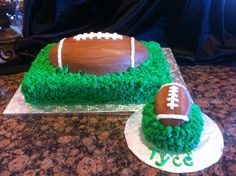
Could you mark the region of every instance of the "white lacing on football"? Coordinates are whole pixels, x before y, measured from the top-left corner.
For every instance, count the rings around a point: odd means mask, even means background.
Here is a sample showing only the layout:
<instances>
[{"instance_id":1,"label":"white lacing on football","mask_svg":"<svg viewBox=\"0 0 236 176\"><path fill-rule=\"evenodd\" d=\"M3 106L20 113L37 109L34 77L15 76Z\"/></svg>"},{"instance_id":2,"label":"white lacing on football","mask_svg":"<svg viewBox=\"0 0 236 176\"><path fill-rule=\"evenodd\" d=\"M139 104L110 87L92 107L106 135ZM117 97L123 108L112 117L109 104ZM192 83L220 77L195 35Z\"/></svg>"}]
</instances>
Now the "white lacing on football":
<instances>
[{"instance_id":1,"label":"white lacing on football","mask_svg":"<svg viewBox=\"0 0 236 176\"><path fill-rule=\"evenodd\" d=\"M62 38L64 39L60 40L58 48L58 53L57 51L58 55L58 66L62 68L62 51L64 40L67 38Z\"/></svg>"},{"instance_id":2,"label":"white lacing on football","mask_svg":"<svg viewBox=\"0 0 236 176\"><path fill-rule=\"evenodd\" d=\"M116 33L109 33L105 32L107 33L98 32L98 33L91 32L89 33L79 34L73 37L73 39L78 41L82 40L93 39L95 38L100 39L106 39L119 40L117 39L122 40L123 38L123 36Z\"/></svg>"},{"instance_id":3,"label":"white lacing on football","mask_svg":"<svg viewBox=\"0 0 236 176\"><path fill-rule=\"evenodd\" d=\"M173 85L174 86L170 86L169 88L167 100L168 104L167 102L167 107L168 107L173 110L174 108L179 107L179 101L178 96L179 88L177 86Z\"/></svg>"},{"instance_id":4,"label":"white lacing on football","mask_svg":"<svg viewBox=\"0 0 236 176\"><path fill-rule=\"evenodd\" d=\"M189 120L188 116L184 115L170 114L158 114L157 116L157 120L162 119L175 119L180 120L189 121Z\"/></svg>"},{"instance_id":5,"label":"white lacing on football","mask_svg":"<svg viewBox=\"0 0 236 176\"><path fill-rule=\"evenodd\" d=\"M131 66L130 64L131 68L134 68L135 64L135 41L134 37L131 37L131 54L130 58L131 62L130 60Z\"/></svg>"},{"instance_id":6,"label":"white lacing on football","mask_svg":"<svg viewBox=\"0 0 236 176\"><path fill-rule=\"evenodd\" d=\"M160 89L164 88L162 87L171 86L173 85L178 86L184 88L186 90L187 90L186 87L181 84L176 82L171 82L173 83L168 83L161 86Z\"/></svg>"}]
</instances>

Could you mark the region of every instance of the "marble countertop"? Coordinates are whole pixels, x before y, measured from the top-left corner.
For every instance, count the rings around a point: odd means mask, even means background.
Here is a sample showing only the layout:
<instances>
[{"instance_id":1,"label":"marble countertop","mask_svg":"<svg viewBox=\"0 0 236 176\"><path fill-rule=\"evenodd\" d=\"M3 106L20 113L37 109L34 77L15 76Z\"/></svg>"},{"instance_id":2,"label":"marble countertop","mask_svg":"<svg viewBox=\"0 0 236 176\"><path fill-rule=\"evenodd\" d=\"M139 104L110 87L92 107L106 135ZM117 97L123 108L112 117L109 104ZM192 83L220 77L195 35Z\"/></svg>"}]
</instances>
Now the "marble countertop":
<instances>
[{"instance_id":1,"label":"marble countertop","mask_svg":"<svg viewBox=\"0 0 236 176\"><path fill-rule=\"evenodd\" d=\"M23 73L19 74L0 76L0 176L15 175L79 175L145 175L149 176L156 175L184 175L182 174L172 174L151 167L141 162L128 148L125 140L124 133L125 123L131 114L115 115L110 114L104 115L95 114L90 115L46 116L17 116L9 117L3 116L3 112L19 85L23 77ZM214 120L218 125L223 135L225 144L223 156L218 163L197 173L185 174L190 176L209 175L236 175L236 69L234 68L219 66L182 66L180 69L186 84L195 102L201 107L202 111Z\"/></svg>"}]
</instances>

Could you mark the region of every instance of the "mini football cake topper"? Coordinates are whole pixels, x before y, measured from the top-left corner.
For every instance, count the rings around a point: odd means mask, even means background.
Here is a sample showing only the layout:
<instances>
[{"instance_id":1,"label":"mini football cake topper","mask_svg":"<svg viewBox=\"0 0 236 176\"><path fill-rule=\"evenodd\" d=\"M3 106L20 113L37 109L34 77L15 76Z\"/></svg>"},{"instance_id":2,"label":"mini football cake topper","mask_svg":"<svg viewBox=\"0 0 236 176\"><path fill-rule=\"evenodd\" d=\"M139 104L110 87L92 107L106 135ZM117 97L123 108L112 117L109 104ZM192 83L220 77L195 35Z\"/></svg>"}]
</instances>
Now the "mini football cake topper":
<instances>
[{"instance_id":1,"label":"mini football cake topper","mask_svg":"<svg viewBox=\"0 0 236 176\"><path fill-rule=\"evenodd\" d=\"M169 83L171 84L166 84L162 86L156 96L155 103L155 111L157 115L157 119L159 120L165 125L173 126L180 125L185 122L189 122L189 114L191 107L192 104L190 95L187 89L182 85L178 83Z\"/></svg>"},{"instance_id":2,"label":"mini football cake topper","mask_svg":"<svg viewBox=\"0 0 236 176\"><path fill-rule=\"evenodd\" d=\"M116 34L118 33L105 33L99 32L97 33L91 32L89 33L79 34L73 37L63 39L52 48L49 54L49 58L52 64L56 67L62 68L68 66L69 71L75 73L79 72L83 74L85 73L99 75L108 74L106 73L122 72L120 73L127 71L127 69L137 67L143 63L148 57L148 52L145 46L141 42L137 41L132 37Z\"/></svg>"}]
</instances>

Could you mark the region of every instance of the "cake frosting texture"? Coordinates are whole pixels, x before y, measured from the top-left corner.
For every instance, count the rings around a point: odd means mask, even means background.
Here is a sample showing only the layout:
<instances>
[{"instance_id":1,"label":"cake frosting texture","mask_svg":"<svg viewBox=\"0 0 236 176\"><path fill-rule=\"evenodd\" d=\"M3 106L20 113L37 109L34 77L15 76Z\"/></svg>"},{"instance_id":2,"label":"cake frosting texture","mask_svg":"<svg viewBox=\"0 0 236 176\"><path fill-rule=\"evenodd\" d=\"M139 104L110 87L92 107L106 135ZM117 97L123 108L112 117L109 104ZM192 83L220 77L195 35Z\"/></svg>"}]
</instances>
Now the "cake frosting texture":
<instances>
[{"instance_id":1,"label":"cake frosting texture","mask_svg":"<svg viewBox=\"0 0 236 176\"><path fill-rule=\"evenodd\" d=\"M26 73L22 82L21 91L25 97L25 100L29 103L35 105L47 105L55 104L59 105L80 104L102 104L106 103L115 104L127 104L131 103L140 104L145 103L155 96L161 85L171 82L171 76L168 63L167 62L160 46L154 42L141 42L147 48L149 57L137 68L130 68L126 71L122 73L118 73L106 74L97 76L97 75L85 73L81 74L80 72L72 73L68 71L68 66L61 68L53 66L50 61L48 56L51 49L56 44L49 44L39 53L36 59L32 64L30 70Z\"/></svg>"},{"instance_id":2,"label":"cake frosting texture","mask_svg":"<svg viewBox=\"0 0 236 176\"><path fill-rule=\"evenodd\" d=\"M181 153L189 153L196 148L200 141L201 134L203 130L204 121L203 123L202 113L200 109L196 104L192 104L189 116L189 121L181 125L177 126L166 126L162 124L160 120L157 120L157 116L155 112L155 103L156 102L152 101L145 105L142 114L142 131L146 140L151 143L152 143L155 148L156 149L166 153L178 154Z\"/></svg>"}]
</instances>

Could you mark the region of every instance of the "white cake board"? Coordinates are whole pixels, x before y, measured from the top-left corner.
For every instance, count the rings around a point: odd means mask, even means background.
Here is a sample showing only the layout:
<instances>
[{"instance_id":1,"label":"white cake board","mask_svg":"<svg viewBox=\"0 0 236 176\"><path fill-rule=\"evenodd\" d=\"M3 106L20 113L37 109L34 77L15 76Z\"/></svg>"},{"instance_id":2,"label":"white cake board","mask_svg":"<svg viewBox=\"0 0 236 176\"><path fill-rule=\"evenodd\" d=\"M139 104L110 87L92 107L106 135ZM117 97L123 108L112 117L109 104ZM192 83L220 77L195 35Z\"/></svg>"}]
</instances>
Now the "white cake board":
<instances>
[{"instance_id":1,"label":"white cake board","mask_svg":"<svg viewBox=\"0 0 236 176\"><path fill-rule=\"evenodd\" d=\"M196 149L192 151L191 157L193 162L193 166L186 166L183 162L183 158L187 156L187 154L180 154L178 162L181 162L182 164L179 168L173 164L173 158L175 157L168 154L165 156L170 156L170 158L164 166L160 167L155 164L156 161L160 161L160 155L157 153L154 158L155 159L150 159L152 152L147 146L150 146L143 136L141 128L142 114L142 110L139 110L132 115L128 120L125 127L125 137L129 148L140 160L149 165L156 168L173 173L184 173L195 172L206 168L212 165L217 162L220 158L223 152L224 143L222 134L217 125L214 121L204 114L203 115L204 122L204 126L199 145Z\"/></svg>"}]
</instances>

